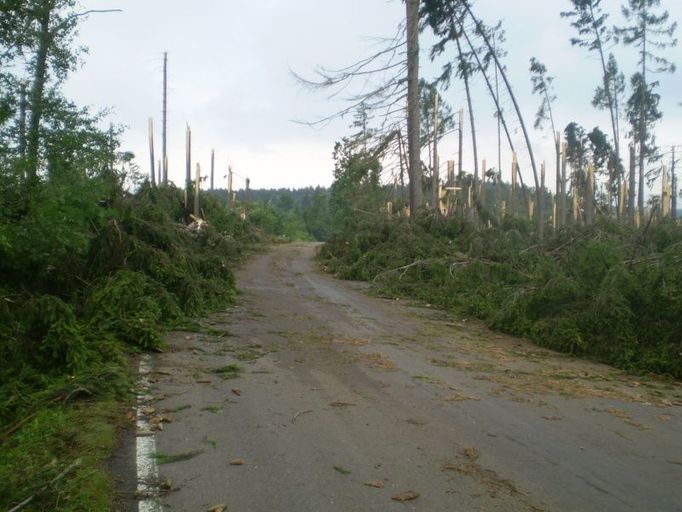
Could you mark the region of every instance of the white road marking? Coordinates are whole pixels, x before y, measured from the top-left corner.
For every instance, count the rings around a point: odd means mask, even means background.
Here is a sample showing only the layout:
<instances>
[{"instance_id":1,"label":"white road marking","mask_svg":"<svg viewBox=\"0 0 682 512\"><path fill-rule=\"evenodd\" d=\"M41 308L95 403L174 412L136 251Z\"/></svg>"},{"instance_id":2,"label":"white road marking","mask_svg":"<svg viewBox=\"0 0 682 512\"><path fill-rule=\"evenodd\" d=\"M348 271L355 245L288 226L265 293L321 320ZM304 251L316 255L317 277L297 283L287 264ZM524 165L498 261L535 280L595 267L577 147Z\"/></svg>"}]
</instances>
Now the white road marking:
<instances>
[{"instance_id":1,"label":"white road marking","mask_svg":"<svg viewBox=\"0 0 682 512\"><path fill-rule=\"evenodd\" d=\"M150 384L148 376L151 371L151 356L145 353L140 360L139 372L140 376L140 386L137 398L136 417L136 458L137 480L138 512L163 512L163 508L158 496L158 469L155 458L156 450L155 437L148 419L143 410L150 397L148 395Z\"/></svg>"}]
</instances>

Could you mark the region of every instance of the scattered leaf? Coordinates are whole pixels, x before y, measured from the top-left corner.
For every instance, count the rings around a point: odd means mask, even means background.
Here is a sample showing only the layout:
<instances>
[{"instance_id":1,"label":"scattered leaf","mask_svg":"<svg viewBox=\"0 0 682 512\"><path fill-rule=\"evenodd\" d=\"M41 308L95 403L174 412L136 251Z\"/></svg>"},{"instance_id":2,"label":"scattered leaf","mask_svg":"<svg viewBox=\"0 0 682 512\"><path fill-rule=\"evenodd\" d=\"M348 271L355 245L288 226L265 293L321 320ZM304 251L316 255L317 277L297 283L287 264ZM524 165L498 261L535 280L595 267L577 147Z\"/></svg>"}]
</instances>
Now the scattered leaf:
<instances>
[{"instance_id":1,"label":"scattered leaf","mask_svg":"<svg viewBox=\"0 0 682 512\"><path fill-rule=\"evenodd\" d=\"M376 488L384 488L385 484L383 481L377 480L378 481L373 481L365 482L364 485L369 487Z\"/></svg>"},{"instance_id":2,"label":"scattered leaf","mask_svg":"<svg viewBox=\"0 0 682 512\"><path fill-rule=\"evenodd\" d=\"M348 345L355 346L362 346L366 345L370 342L369 341L365 339L334 339L331 343L338 344Z\"/></svg>"},{"instance_id":3,"label":"scattered leaf","mask_svg":"<svg viewBox=\"0 0 682 512\"><path fill-rule=\"evenodd\" d=\"M342 407L355 406L358 404L347 402L339 401L335 401L328 404L332 407Z\"/></svg>"},{"instance_id":4,"label":"scattered leaf","mask_svg":"<svg viewBox=\"0 0 682 512\"><path fill-rule=\"evenodd\" d=\"M391 498L392 500L400 502L405 502L414 500L418 498L420 494L412 490L408 490L394 495Z\"/></svg>"},{"instance_id":5,"label":"scattered leaf","mask_svg":"<svg viewBox=\"0 0 682 512\"><path fill-rule=\"evenodd\" d=\"M201 449L195 451L187 452L176 454L172 454L156 453L154 457L159 465L167 464L172 463L184 461L191 459L202 453Z\"/></svg>"},{"instance_id":6,"label":"scattered leaf","mask_svg":"<svg viewBox=\"0 0 682 512\"><path fill-rule=\"evenodd\" d=\"M230 465L235 466L240 466L245 464L245 462L243 459L239 458L237 459L235 459L229 462Z\"/></svg>"},{"instance_id":7,"label":"scattered leaf","mask_svg":"<svg viewBox=\"0 0 682 512\"><path fill-rule=\"evenodd\" d=\"M478 450L476 448L472 447L467 447L462 450L462 454L466 457L471 460L474 460L478 459L480 455Z\"/></svg>"},{"instance_id":8,"label":"scattered leaf","mask_svg":"<svg viewBox=\"0 0 682 512\"><path fill-rule=\"evenodd\" d=\"M241 389L237 388L234 388L230 391L232 391L232 393L238 396L241 396L242 392Z\"/></svg>"},{"instance_id":9,"label":"scattered leaf","mask_svg":"<svg viewBox=\"0 0 682 512\"><path fill-rule=\"evenodd\" d=\"M244 370L242 367L236 364L230 364L216 369L212 371L221 376L224 380L231 379L235 379L240 377Z\"/></svg>"},{"instance_id":10,"label":"scattered leaf","mask_svg":"<svg viewBox=\"0 0 682 512\"><path fill-rule=\"evenodd\" d=\"M351 474L351 471L340 466L333 466L333 469L343 475L347 475Z\"/></svg>"},{"instance_id":11,"label":"scattered leaf","mask_svg":"<svg viewBox=\"0 0 682 512\"><path fill-rule=\"evenodd\" d=\"M227 506L224 504L216 504L211 507L206 511L208 512L227 512Z\"/></svg>"},{"instance_id":12,"label":"scattered leaf","mask_svg":"<svg viewBox=\"0 0 682 512\"><path fill-rule=\"evenodd\" d=\"M294 424L296 423L296 419L300 416L304 414L312 413L314 411L310 410L303 410L295 413L293 417L291 419L291 423Z\"/></svg>"}]
</instances>

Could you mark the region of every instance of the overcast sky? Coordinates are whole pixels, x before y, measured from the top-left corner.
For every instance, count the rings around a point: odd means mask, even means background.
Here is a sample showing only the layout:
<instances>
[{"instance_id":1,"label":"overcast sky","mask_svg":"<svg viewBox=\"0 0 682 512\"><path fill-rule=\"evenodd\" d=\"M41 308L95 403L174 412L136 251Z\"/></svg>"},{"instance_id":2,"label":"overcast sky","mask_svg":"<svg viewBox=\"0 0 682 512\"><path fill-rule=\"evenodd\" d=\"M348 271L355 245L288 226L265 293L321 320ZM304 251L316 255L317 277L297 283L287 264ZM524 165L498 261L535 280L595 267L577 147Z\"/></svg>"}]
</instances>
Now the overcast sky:
<instances>
[{"instance_id":1,"label":"overcast sky","mask_svg":"<svg viewBox=\"0 0 682 512\"><path fill-rule=\"evenodd\" d=\"M169 52L169 156L170 178L180 185L184 179L184 124L192 126L194 159L208 170L211 148L215 148L218 186L230 163L240 176L250 176L253 188L295 187L331 184L333 142L350 133L348 118L316 130L292 121L315 120L337 110L340 105L327 99L324 93L311 93L298 85L289 70L311 77L314 66L343 67L373 52L376 37L391 37L405 14L401 0L192 0L80 0L85 8L120 8L124 12L94 15L82 23L79 40L90 49L82 68L69 79L65 93L75 101L98 108L113 107L112 121L125 125L124 148L135 152L141 170L148 172L147 119L152 116L156 124L157 156L160 152L161 101L163 51ZM590 103L599 78L599 62L582 49L570 47L571 27L558 13L570 7L568 0L478 0L474 6L480 17L491 23L502 18L507 35L507 63L512 84L530 127L539 99L532 96L528 70L530 56L538 57L556 78L555 118L560 127L575 119L589 130L597 125L609 133L608 113L593 110ZM660 75L663 117L657 131L659 145L682 144L682 74ZM496 132L493 107L481 81L475 81L474 110L480 122L481 158L487 158L489 166L496 165ZM552 162L551 133L531 131L537 159ZM455 110L465 105L463 86L456 82L442 96ZM633 49L615 48L625 76L632 74L636 62ZM438 66L428 63L428 37L422 41L423 76L433 78ZM455 158L457 147L453 136L443 141L440 151L442 161ZM603 0L604 9L614 13L609 22L621 24L620 0ZM682 1L661 0L673 19L682 22ZM464 169L472 170L471 149L465 144ZM666 53L675 62L682 64L680 47ZM507 174L511 155L504 150L502 170ZM521 131L514 133L516 147L522 148ZM234 187L241 188L244 182L237 180ZM522 167L527 157L521 154Z\"/></svg>"}]
</instances>

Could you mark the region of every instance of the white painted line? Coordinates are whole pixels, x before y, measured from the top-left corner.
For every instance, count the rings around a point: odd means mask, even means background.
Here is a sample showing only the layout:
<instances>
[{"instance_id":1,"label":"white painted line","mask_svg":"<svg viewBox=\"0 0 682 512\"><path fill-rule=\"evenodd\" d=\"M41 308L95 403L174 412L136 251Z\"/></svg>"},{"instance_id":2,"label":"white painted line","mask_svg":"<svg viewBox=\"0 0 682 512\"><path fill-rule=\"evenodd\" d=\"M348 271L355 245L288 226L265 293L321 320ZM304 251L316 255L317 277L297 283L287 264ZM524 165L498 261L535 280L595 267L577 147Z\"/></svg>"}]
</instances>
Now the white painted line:
<instances>
[{"instance_id":1,"label":"white painted line","mask_svg":"<svg viewBox=\"0 0 682 512\"><path fill-rule=\"evenodd\" d=\"M143 412L144 404L149 401L149 393L150 384L148 376L151 371L151 356L145 353L140 360L139 372L140 376L140 386L137 398L136 417L136 459L138 508L138 512L163 512L163 508L158 496L158 485L159 481L158 470L155 457L156 451L156 445L155 438L147 417Z\"/></svg>"}]
</instances>

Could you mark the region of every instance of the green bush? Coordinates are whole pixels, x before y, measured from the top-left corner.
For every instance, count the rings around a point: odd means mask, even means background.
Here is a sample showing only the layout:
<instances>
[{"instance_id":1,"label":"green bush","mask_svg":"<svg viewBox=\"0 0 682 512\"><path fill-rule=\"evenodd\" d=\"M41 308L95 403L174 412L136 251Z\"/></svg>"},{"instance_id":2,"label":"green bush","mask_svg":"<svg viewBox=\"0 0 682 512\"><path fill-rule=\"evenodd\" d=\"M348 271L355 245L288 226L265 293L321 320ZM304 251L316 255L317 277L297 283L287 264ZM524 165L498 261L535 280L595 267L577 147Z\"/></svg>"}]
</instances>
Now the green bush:
<instances>
[{"instance_id":1,"label":"green bush","mask_svg":"<svg viewBox=\"0 0 682 512\"><path fill-rule=\"evenodd\" d=\"M339 277L374 281L379 290L388 295L417 298L460 313L481 318L491 327L529 338L544 346L578 355L589 355L624 369L656 372L682 379L682 226L666 221L638 231L612 221L602 220L590 227L564 229L539 242L531 236L529 227L522 221L506 220L500 228L480 230L460 219L420 216L413 220L404 219L365 221L332 236L321 252L325 265Z\"/></svg>"}]
</instances>

